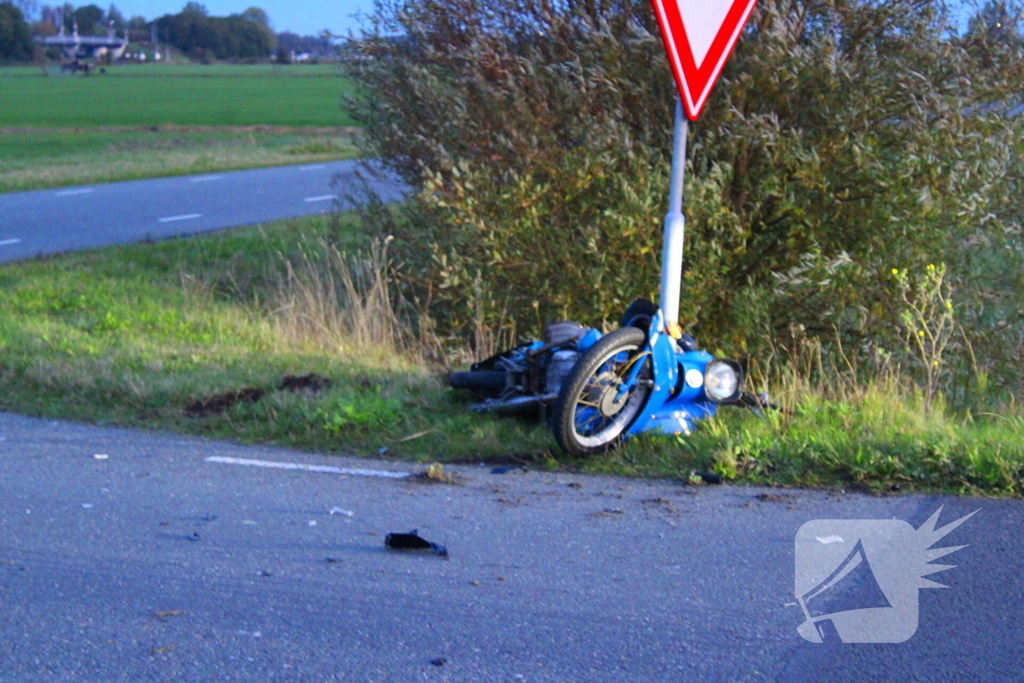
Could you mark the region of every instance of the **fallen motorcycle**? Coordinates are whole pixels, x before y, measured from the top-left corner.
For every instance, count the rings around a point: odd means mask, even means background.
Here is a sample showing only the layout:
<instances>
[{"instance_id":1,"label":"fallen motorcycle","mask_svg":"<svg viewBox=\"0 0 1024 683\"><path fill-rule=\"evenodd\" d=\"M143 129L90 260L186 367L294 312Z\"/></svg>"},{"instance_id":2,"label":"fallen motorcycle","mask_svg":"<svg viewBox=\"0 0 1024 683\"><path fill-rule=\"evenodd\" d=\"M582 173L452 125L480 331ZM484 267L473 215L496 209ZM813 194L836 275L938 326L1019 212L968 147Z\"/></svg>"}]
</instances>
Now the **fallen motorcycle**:
<instances>
[{"instance_id":1,"label":"fallen motorcycle","mask_svg":"<svg viewBox=\"0 0 1024 683\"><path fill-rule=\"evenodd\" d=\"M450 387L474 391L482 400L470 407L476 411L512 414L547 407L556 442L570 455L587 455L606 451L628 436L645 431L689 434L698 420L714 415L719 405L736 404L752 407L768 406L768 397L743 393L743 369L736 360L717 358L698 348L696 341L674 325L666 327L660 309L648 300L638 299L626 310L619 329L608 334L568 321L547 326L544 341L536 341L504 352L473 365L469 372L454 372L449 377Z\"/></svg>"}]
</instances>

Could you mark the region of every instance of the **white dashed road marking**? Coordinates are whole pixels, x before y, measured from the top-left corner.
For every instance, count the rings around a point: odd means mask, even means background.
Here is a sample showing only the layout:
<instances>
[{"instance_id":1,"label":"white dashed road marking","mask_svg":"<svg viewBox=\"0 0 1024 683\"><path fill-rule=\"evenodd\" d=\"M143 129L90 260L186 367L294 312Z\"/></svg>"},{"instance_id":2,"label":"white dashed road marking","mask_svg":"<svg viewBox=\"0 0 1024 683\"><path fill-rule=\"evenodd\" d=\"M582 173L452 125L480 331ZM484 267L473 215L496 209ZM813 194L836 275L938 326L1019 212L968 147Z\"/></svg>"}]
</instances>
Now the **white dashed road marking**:
<instances>
[{"instance_id":1,"label":"white dashed road marking","mask_svg":"<svg viewBox=\"0 0 1024 683\"><path fill-rule=\"evenodd\" d=\"M411 473L376 470L343 468L328 466L309 465L297 463L277 462L217 456L211 456L204 459L208 462L241 465L275 469L298 470L323 473L339 474L353 476L390 478L395 479L412 477Z\"/></svg>"},{"instance_id":2,"label":"white dashed road marking","mask_svg":"<svg viewBox=\"0 0 1024 683\"><path fill-rule=\"evenodd\" d=\"M303 172L306 171L318 170L326 168L326 164L319 164L317 165L312 165L300 167L298 170Z\"/></svg>"},{"instance_id":3,"label":"white dashed road marking","mask_svg":"<svg viewBox=\"0 0 1024 683\"><path fill-rule=\"evenodd\" d=\"M91 188L81 188L79 189L65 190L56 192L55 196L61 197L65 196L69 196L86 194L94 192L95 190Z\"/></svg>"},{"instance_id":4,"label":"white dashed road marking","mask_svg":"<svg viewBox=\"0 0 1024 683\"><path fill-rule=\"evenodd\" d=\"M338 195L325 195L305 198L303 202L311 203L316 202L329 201L335 199Z\"/></svg>"},{"instance_id":5,"label":"white dashed road marking","mask_svg":"<svg viewBox=\"0 0 1024 683\"><path fill-rule=\"evenodd\" d=\"M6 246L16 244L21 242L21 239L17 238L10 238L8 239L4 239L0 240L0 246Z\"/></svg>"},{"instance_id":6,"label":"white dashed road marking","mask_svg":"<svg viewBox=\"0 0 1024 683\"><path fill-rule=\"evenodd\" d=\"M194 177L189 180L192 182L202 182L215 181L220 179L224 176L220 175L209 175L203 176Z\"/></svg>"},{"instance_id":7,"label":"white dashed road marking","mask_svg":"<svg viewBox=\"0 0 1024 683\"><path fill-rule=\"evenodd\" d=\"M189 220L201 217L203 215L198 213L194 213L192 214L188 214L166 217L159 218L157 222L164 223L180 221Z\"/></svg>"}]
</instances>

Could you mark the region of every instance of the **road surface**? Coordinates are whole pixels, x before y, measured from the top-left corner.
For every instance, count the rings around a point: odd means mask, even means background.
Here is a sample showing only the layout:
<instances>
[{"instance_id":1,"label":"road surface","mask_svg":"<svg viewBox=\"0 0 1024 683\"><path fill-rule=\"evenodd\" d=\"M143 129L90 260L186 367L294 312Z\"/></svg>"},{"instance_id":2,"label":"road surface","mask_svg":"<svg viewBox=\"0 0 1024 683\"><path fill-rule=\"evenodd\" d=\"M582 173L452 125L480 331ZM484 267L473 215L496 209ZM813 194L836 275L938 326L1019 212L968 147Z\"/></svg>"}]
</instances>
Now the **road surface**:
<instances>
[{"instance_id":1,"label":"road surface","mask_svg":"<svg viewBox=\"0 0 1024 683\"><path fill-rule=\"evenodd\" d=\"M26 192L0 194L0 262L113 244L199 233L329 211L346 192L357 188L353 176L361 162L353 160L316 164L113 183ZM385 200L397 199L403 193L398 183L366 177Z\"/></svg>"},{"instance_id":2,"label":"road surface","mask_svg":"<svg viewBox=\"0 0 1024 683\"><path fill-rule=\"evenodd\" d=\"M0 681L464 681L468 682L845 681L1024 681L1024 508L1021 501L902 495L887 497L725 486L683 487L679 483L540 472L497 474L474 464L458 468L468 478L464 486L212 462L208 458L235 458L400 472L417 470L414 465L318 456L293 451L0 414ZM942 524L981 507L980 511L939 545L968 545L945 562L957 567L933 577L951 588L920 591L920 622L916 635L903 644L825 646L807 643L796 633L803 616L794 602L794 538L801 525L813 519L903 519L918 527L942 505ZM385 534L412 530L449 548L450 558L385 550Z\"/></svg>"}]
</instances>

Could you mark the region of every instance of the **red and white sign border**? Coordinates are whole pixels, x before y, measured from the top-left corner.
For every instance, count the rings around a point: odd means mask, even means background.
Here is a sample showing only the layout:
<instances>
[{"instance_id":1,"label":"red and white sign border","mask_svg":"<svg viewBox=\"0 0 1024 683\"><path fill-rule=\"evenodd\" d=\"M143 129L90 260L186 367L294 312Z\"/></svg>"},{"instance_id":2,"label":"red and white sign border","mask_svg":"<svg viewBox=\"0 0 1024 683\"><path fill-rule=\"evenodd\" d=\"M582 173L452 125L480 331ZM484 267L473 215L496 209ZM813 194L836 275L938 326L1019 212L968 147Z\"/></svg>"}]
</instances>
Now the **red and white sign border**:
<instances>
[{"instance_id":1,"label":"red and white sign border","mask_svg":"<svg viewBox=\"0 0 1024 683\"><path fill-rule=\"evenodd\" d=\"M702 64L697 67L676 0L651 0L660 28L671 66L681 97L686 116L692 121L696 121L710 93L733 49L757 0L735 0L712 43Z\"/></svg>"}]
</instances>

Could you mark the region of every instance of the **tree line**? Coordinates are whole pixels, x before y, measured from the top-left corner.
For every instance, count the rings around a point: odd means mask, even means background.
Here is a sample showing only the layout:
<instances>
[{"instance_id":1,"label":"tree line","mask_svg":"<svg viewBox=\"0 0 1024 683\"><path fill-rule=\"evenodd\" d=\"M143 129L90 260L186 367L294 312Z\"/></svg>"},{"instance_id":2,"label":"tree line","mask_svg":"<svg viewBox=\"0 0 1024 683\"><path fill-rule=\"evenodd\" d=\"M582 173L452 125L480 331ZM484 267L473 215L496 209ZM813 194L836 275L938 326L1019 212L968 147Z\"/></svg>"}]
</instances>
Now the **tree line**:
<instances>
[{"instance_id":1,"label":"tree line","mask_svg":"<svg viewBox=\"0 0 1024 683\"><path fill-rule=\"evenodd\" d=\"M193 59L208 61L212 59L225 60L256 60L269 57L276 47L276 37L269 25L269 20L265 10L252 6L241 13L222 17L210 16L205 7L196 2L189 2L180 13L172 15L165 15L155 20L158 33L167 42Z\"/></svg>"},{"instance_id":2,"label":"tree line","mask_svg":"<svg viewBox=\"0 0 1024 683\"><path fill-rule=\"evenodd\" d=\"M131 42L147 41L155 33L158 42L166 43L192 58L200 61L221 60L253 61L270 57L278 45L278 37L271 28L267 13L259 7L251 7L240 13L223 17L211 16L204 6L190 1L178 14L166 14L151 22L141 16L126 18L114 3L106 11L94 3L77 7L67 2L62 5L40 5L34 0L4 0L0 5L0 61L31 61L36 48L31 37L55 35L61 31L70 35L75 29L81 36L104 35L111 27L121 36L126 30ZM281 45L288 50L324 53L331 51L331 45L322 38L281 33Z\"/></svg>"}]
</instances>

